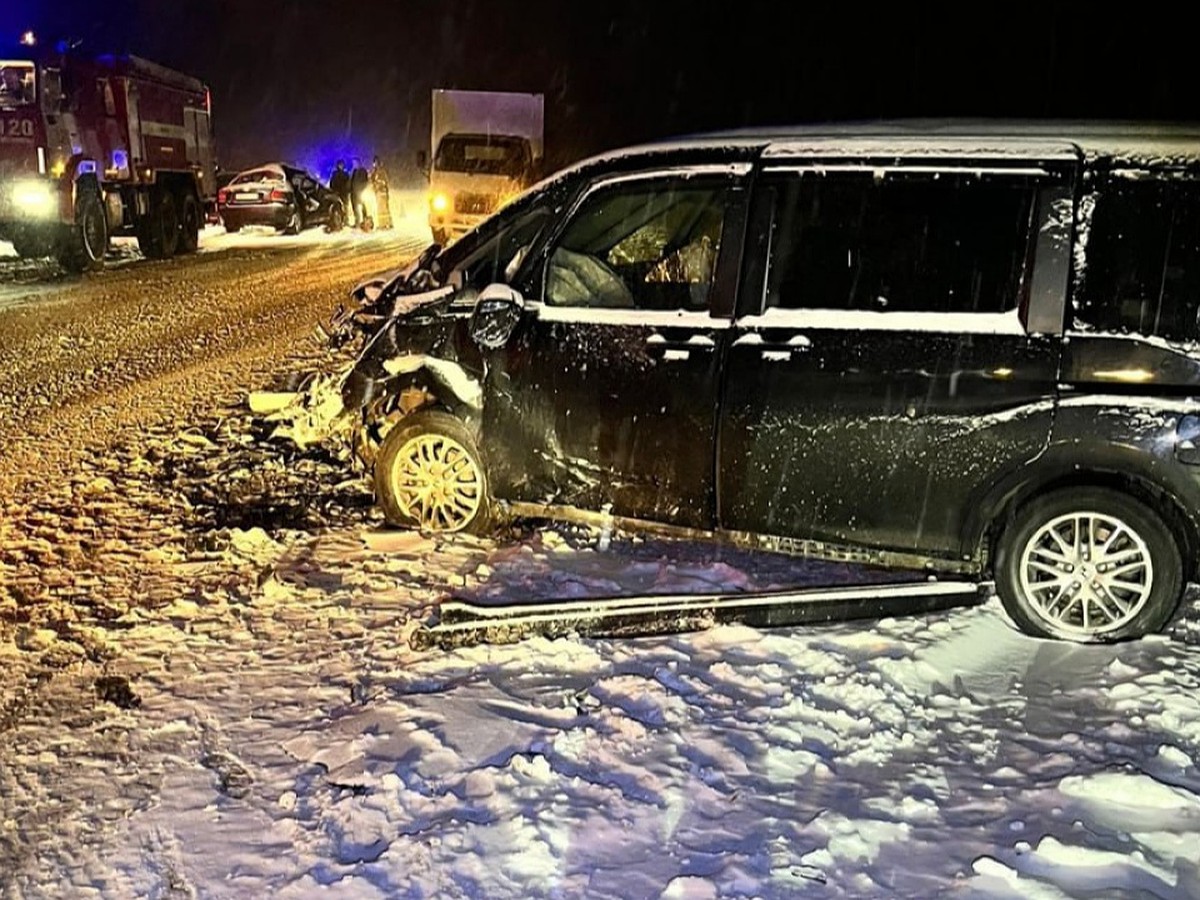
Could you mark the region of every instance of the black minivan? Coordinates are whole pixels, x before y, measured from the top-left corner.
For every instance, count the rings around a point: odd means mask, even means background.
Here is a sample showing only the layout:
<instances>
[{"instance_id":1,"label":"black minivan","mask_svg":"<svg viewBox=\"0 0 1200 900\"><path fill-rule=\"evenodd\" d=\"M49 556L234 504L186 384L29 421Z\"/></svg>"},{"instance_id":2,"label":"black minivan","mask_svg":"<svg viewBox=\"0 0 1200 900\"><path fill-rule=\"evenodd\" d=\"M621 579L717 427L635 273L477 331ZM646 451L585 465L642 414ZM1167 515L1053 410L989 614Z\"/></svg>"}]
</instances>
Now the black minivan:
<instances>
[{"instance_id":1,"label":"black minivan","mask_svg":"<svg viewBox=\"0 0 1200 900\"><path fill-rule=\"evenodd\" d=\"M704 136L626 150L580 164L531 190L450 248L430 251L378 295L372 311L385 316L341 389L364 458L373 464L378 499L390 523L437 531L484 529L497 511L583 518L587 512L747 540L803 553L992 579L1013 620L1032 634L1083 641L1118 640L1163 628L1195 571L1200 519L1200 129L1152 126L932 124L913 122Z\"/></svg>"}]
</instances>

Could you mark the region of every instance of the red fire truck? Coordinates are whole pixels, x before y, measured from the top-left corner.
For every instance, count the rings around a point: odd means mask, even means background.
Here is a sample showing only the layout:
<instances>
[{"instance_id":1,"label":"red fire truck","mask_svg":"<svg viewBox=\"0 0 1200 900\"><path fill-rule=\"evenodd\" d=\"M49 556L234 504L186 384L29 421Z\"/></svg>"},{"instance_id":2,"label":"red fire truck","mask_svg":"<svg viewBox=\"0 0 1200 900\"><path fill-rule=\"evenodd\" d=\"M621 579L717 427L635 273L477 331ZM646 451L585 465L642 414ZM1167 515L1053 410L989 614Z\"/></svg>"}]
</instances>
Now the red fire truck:
<instances>
[{"instance_id":1,"label":"red fire truck","mask_svg":"<svg viewBox=\"0 0 1200 900\"><path fill-rule=\"evenodd\" d=\"M22 257L56 256L64 267L77 272L101 267L111 235L134 235L146 256L162 259L196 250L205 207L216 193L215 151L211 128L210 94L203 82L134 56L87 55L61 45L49 52L24 43L13 51L0 51L0 239L11 241Z\"/></svg>"}]
</instances>

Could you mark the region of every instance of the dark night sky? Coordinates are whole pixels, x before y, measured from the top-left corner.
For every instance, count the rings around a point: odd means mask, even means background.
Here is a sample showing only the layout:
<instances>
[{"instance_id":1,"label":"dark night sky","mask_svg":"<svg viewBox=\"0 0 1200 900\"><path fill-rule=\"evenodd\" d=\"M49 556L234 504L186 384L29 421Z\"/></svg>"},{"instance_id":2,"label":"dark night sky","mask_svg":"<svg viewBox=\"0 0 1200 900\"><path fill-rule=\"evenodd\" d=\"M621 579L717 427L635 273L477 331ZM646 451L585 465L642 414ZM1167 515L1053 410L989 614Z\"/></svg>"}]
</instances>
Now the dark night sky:
<instances>
[{"instance_id":1,"label":"dark night sky","mask_svg":"<svg viewBox=\"0 0 1200 900\"><path fill-rule=\"evenodd\" d=\"M540 91L547 95L547 150L555 164L619 144L705 129L832 119L906 116L1115 117L1133 119L1199 120L1195 56L1181 19L1160 4L1153 15L1097 17L1092 4L910 6L880 14L870 6L841 2L729 2L517 0L3 0L0 26L10 35L31 24L46 36L76 35L97 51L127 50L201 77L211 85L222 161L231 167L281 157L304 159L316 146L350 136L364 148L407 160L427 142L429 91L434 87Z\"/></svg>"}]
</instances>

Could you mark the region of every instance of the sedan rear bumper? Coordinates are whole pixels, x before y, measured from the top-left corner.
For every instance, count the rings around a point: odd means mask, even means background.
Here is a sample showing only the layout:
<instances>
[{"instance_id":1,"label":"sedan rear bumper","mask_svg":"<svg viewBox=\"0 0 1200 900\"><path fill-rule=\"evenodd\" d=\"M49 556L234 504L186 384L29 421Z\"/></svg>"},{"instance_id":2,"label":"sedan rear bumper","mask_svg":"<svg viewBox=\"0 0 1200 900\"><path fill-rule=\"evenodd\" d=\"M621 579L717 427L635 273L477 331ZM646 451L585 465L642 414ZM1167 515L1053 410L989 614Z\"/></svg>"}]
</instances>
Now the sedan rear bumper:
<instances>
[{"instance_id":1,"label":"sedan rear bumper","mask_svg":"<svg viewBox=\"0 0 1200 900\"><path fill-rule=\"evenodd\" d=\"M223 207L219 210L222 221L235 227L252 226L266 226L281 229L286 227L294 211L289 204L273 203Z\"/></svg>"}]
</instances>

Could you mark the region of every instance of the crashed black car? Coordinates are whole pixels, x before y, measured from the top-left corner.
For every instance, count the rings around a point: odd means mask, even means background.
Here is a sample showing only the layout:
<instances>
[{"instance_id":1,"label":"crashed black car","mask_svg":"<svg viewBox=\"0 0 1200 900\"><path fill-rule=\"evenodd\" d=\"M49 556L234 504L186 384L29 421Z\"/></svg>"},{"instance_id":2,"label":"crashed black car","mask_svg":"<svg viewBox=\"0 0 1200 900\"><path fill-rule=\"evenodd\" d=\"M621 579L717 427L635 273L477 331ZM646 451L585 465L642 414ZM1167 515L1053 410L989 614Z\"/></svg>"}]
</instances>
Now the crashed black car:
<instances>
[{"instance_id":1,"label":"crashed black car","mask_svg":"<svg viewBox=\"0 0 1200 900\"><path fill-rule=\"evenodd\" d=\"M247 226L269 226L291 236L316 225L324 225L327 231L336 232L345 225L345 210L339 197L303 170L281 163L270 163L239 173L217 192L217 211L227 231L236 232Z\"/></svg>"},{"instance_id":2,"label":"crashed black car","mask_svg":"<svg viewBox=\"0 0 1200 900\"><path fill-rule=\"evenodd\" d=\"M1032 634L1085 641L1118 640L1163 628L1195 571L1200 535L1200 131L1148 128L904 124L719 135L633 149L580 165L539 186L440 255L435 250L373 292L371 338L340 388L362 457L372 464L379 503L391 523L435 531L484 530L498 511L586 519L603 516L711 533L808 554L992 579L1013 620Z\"/></svg>"}]
</instances>

